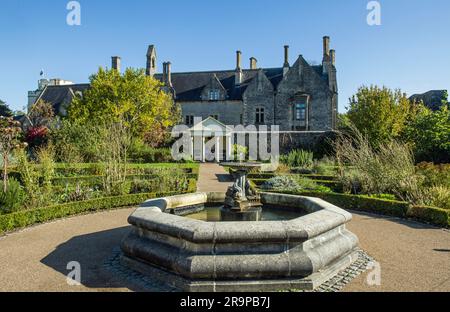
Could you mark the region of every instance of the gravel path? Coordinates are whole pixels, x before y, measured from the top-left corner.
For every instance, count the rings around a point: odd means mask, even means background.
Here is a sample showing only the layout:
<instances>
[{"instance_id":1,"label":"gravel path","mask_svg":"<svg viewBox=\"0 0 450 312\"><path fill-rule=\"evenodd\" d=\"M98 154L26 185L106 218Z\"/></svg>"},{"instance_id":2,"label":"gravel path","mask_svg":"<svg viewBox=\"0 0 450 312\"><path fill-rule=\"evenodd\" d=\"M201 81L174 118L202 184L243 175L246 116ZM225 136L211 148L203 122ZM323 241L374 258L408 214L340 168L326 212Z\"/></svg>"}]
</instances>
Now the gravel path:
<instances>
[{"instance_id":1,"label":"gravel path","mask_svg":"<svg viewBox=\"0 0 450 312\"><path fill-rule=\"evenodd\" d=\"M134 209L122 209L112 211L74 217L32 227L0 238L0 291L139 291L144 289L106 268L104 264L114 254L121 240L128 231L127 218ZM366 252L381 264L381 286L369 286L366 282L367 271L344 287L343 291L450 291L450 232L413 222L391 218L383 218L354 212L354 219L348 226L360 238L361 246ZM66 267L70 261L78 261L81 266L81 286L69 286L66 281L66 276L69 272Z\"/></svg>"},{"instance_id":2,"label":"gravel path","mask_svg":"<svg viewBox=\"0 0 450 312\"><path fill-rule=\"evenodd\" d=\"M124 277L127 273L110 265L116 257L121 240L130 229L126 220L134 209L130 208L73 217L28 228L24 230L0 237L0 291L139 291L148 289L148 280L142 278L140 283ZM343 272L337 289L330 284L329 290L356 291L450 291L450 231L410 221L359 213L354 212L354 218L347 227L360 238L360 247L371 257L380 263L381 285L368 285L367 280L368 274L372 277L375 271L369 270L353 279L355 272ZM201 164L198 191L225 191L230 183L223 168L215 164ZM66 281L68 262L79 261L81 268L81 286L70 286ZM161 290L160 285L155 285L154 290Z\"/></svg>"}]
</instances>

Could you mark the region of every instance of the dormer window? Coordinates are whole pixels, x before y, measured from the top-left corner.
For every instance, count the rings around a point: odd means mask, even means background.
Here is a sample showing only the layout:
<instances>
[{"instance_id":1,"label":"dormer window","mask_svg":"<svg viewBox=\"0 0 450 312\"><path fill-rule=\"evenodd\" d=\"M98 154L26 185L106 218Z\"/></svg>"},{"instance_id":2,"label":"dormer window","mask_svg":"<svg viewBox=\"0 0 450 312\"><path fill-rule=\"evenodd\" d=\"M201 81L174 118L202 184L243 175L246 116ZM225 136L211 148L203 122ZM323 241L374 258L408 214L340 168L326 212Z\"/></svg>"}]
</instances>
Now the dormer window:
<instances>
[{"instance_id":1,"label":"dormer window","mask_svg":"<svg viewBox=\"0 0 450 312\"><path fill-rule=\"evenodd\" d=\"M217 101L219 100L220 94L219 90L217 90L213 89L215 90L210 90L209 93L209 100L212 101Z\"/></svg>"}]
</instances>

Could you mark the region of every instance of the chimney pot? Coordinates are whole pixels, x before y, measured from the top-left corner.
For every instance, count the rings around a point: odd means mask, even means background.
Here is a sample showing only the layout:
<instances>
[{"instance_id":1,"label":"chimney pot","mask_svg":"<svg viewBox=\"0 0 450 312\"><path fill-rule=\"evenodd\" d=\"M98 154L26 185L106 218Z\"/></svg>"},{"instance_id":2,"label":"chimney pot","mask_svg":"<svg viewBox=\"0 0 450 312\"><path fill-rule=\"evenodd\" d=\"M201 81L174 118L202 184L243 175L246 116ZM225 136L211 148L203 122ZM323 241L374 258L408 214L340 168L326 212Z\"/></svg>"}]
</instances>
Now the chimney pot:
<instances>
[{"instance_id":1,"label":"chimney pot","mask_svg":"<svg viewBox=\"0 0 450 312\"><path fill-rule=\"evenodd\" d=\"M168 86L172 86L171 77L171 62L167 62L166 65L166 74L167 84Z\"/></svg>"},{"instance_id":2,"label":"chimney pot","mask_svg":"<svg viewBox=\"0 0 450 312\"><path fill-rule=\"evenodd\" d=\"M257 69L257 59L253 57L251 57L250 60L250 69L255 70L253 69Z\"/></svg>"},{"instance_id":3,"label":"chimney pot","mask_svg":"<svg viewBox=\"0 0 450 312\"><path fill-rule=\"evenodd\" d=\"M324 61L328 61L329 60L330 52L330 37L328 36L324 36L323 39L323 49Z\"/></svg>"},{"instance_id":4,"label":"chimney pot","mask_svg":"<svg viewBox=\"0 0 450 312\"><path fill-rule=\"evenodd\" d=\"M330 51L330 57L332 65L334 65L335 67L336 55L335 50L333 49L331 50Z\"/></svg>"},{"instance_id":5,"label":"chimney pot","mask_svg":"<svg viewBox=\"0 0 450 312\"><path fill-rule=\"evenodd\" d=\"M283 67L290 67L289 62L289 45L285 45L284 48L284 63Z\"/></svg>"},{"instance_id":6,"label":"chimney pot","mask_svg":"<svg viewBox=\"0 0 450 312\"><path fill-rule=\"evenodd\" d=\"M241 71L241 58L242 52L240 51L236 51L236 69L237 71Z\"/></svg>"}]
</instances>

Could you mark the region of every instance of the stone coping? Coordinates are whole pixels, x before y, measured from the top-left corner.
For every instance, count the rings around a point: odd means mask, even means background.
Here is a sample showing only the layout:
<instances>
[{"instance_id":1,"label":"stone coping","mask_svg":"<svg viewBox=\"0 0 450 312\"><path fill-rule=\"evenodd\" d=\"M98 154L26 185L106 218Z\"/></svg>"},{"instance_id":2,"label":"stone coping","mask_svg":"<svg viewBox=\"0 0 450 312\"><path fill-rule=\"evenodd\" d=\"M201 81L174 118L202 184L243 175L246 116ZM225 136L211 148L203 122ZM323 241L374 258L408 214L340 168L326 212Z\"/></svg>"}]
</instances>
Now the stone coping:
<instances>
[{"instance_id":1,"label":"stone coping","mask_svg":"<svg viewBox=\"0 0 450 312\"><path fill-rule=\"evenodd\" d=\"M318 198L272 193L261 193L262 204L279 205L295 208L300 206L310 214L288 221L230 222L206 222L162 212L180 207L216 203L222 203L225 197L223 193L213 192L209 193L199 192L197 193L187 194L149 200L143 203L128 219L128 223L144 230L165 234L197 244L208 243L212 241L216 243L245 242L263 243L268 242L304 242L348 223L352 218L351 214L333 205Z\"/></svg>"}]
</instances>

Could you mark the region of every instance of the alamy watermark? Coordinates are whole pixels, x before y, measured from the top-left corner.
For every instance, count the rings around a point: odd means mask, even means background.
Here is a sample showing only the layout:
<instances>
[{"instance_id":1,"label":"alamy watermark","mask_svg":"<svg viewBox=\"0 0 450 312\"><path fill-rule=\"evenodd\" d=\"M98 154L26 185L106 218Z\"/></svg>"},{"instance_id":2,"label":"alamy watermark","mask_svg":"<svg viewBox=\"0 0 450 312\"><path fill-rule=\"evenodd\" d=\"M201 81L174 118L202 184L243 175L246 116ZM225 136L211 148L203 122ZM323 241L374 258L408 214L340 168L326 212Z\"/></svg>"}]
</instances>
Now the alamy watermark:
<instances>
[{"instance_id":1,"label":"alamy watermark","mask_svg":"<svg viewBox=\"0 0 450 312\"><path fill-rule=\"evenodd\" d=\"M67 3L66 9L69 11L66 17L66 21L67 25L72 26L80 26L81 24L81 4L77 1L71 1Z\"/></svg>"},{"instance_id":2,"label":"alamy watermark","mask_svg":"<svg viewBox=\"0 0 450 312\"><path fill-rule=\"evenodd\" d=\"M368 264L367 269L371 271L368 274L366 280L368 286L381 286L381 264L376 261L372 261Z\"/></svg>"},{"instance_id":3,"label":"alamy watermark","mask_svg":"<svg viewBox=\"0 0 450 312\"><path fill-rule=\"evenodd\" d=\"M278 168L280 152L280 137L279 126L274 125L270 126L262 125L257 126L253 125L221 126L217 124L205 125L201 124L202 118L196 117L193 128L186 125L177 125L172 130L172 137L177 138L176 142L172 145L172 156L176 161L183 160L217 161L259 161L269 164L266 170L273 170Z\"/></svg>"},{"instance_id":4,"label":"alamy watermark","mask_svg":"<svg viewBox=\"0 0 450 312\"><path fill-rule=\"evenodd\" d=\"M75 261L72 261L67 264L66 269L70 271L67 275L66 277L66 281L68 285L73 286L80 286L81 284L81 266L79 262Z\"/></svg>"},{"instance_id":5,"label":"alamy watermark","mask_svg":"<svg viewBox=\"0 0 450 312\"><path fill-rule=\"evenodd\" d=\"M379 1L370 1L367 5L367 9L369 12L367 16L367 24L370 26L380 26L381 24L381 5Z\"/></svg>"}]
</instances>

